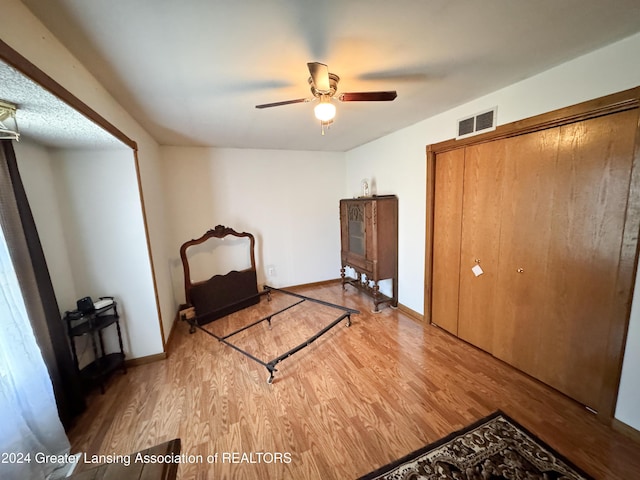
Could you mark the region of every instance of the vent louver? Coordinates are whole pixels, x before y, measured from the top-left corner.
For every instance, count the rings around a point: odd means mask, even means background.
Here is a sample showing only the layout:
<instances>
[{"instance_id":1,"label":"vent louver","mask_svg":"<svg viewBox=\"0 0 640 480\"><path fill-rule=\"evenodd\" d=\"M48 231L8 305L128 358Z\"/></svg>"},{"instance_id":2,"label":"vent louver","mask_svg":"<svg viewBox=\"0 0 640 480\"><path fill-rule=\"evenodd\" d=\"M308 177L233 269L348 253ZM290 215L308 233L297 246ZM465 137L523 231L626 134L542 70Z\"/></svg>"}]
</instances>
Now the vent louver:
<instances>
[{"instance_id":1,"label":"vent louver","mask_svg":"<svg viewBox=\"0 0 640 480\"><path fill-rule=\"evenodd\" d=\"M471 117L466 119L459 121L458 126L458 137L465 136L470 134L474 132L475 128L475 117Z\"/></svg>"},{"instance_id":2,"label":"vent louver","mask_svg":"<svg viewBox=\"0 0 640 480\"><path fill-rule=\"evenodd\" d=\"M469 117L458 120L458 129L456 139L459 139L493 130L496 128L496 118L497 106L489 110L484 111Z\"/></svg>"}]
</instances>

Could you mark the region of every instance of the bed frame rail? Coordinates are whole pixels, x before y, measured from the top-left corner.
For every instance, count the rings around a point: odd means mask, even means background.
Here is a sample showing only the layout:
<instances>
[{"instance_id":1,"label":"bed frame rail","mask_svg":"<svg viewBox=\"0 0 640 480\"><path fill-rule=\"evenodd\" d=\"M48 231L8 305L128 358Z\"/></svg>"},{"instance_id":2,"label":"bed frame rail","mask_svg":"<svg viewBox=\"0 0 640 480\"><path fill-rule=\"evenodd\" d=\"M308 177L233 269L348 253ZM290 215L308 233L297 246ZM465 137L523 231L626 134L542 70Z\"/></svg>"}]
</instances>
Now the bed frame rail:
<instances>
[{"instance_id":1,"label":"bed frame rail","mask_svg":"<svg viewBox=\"0 0 640 480\"><path fill-rule=\"evenodd\" d=\"M281 289L268 286L264 286L264 292L267 294L269 301L271 292L278 292L298 298L300 300L294 303L223 336L216 335L201 326L192 318L188 318L184 315L180 318L189 322L192 329L199 329L223 343L263 366L267 369L269 375L267 379L267 384L272 384L275 372L277 372L276 365L298 352L304 348L310 345L345 319L347 328L351 326L351 315L361 313L357 310ZM338 310L342 312L338 317L319 331L291 349L275 358L268 361L264 361L229 341L230 338L237 334L255 326L265 321L271 326L271 319L277 315L295 307L306 301L312 302Z\"/></svg>"}]
</instances>

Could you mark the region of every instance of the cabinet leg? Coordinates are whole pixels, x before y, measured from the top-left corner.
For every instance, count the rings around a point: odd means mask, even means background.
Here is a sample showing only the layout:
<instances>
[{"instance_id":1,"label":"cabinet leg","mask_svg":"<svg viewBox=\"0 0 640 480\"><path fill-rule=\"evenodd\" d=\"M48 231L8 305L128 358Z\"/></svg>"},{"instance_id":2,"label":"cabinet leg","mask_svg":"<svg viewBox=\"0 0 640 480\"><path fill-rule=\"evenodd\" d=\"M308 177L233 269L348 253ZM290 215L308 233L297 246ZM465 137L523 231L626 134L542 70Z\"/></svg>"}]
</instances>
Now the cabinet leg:
<instances>
[{"instance_id":1,"label":"cabinet leg","mask_svg":"<svg viewBox=\"0 0 640 480\"><path fill-rule=\"evenodd\" d=\"M340 270L341 281L342 289L345 290L345 268L343 265Z\"/></svg>"},{"instance_id":2,"label":"cabinet leg","mask_svg":"<svg viewBox=\"0 0 640 480\"><path fill-rule=\"evenodd\" d=\"M372 293L374 304L374 308L373 313L378 313L380 312L379 307L380 300L379 295L380 297L379 290L379 286L377 281L374 281L372 289Z\"/></svg>"}]
</instances>

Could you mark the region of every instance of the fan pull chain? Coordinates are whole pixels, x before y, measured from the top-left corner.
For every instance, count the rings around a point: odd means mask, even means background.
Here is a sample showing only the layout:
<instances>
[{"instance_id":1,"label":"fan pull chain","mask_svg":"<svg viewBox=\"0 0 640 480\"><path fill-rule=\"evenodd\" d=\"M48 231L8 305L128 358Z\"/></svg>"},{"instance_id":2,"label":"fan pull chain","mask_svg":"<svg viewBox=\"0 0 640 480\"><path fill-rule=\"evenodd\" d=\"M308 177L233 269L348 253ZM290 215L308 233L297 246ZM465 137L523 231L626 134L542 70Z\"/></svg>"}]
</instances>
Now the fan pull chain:
<instances>
[{"instance_id":1,"label":"fan pull chain","mask_svg":"<svg viewBox=\"0 0 640 480\"><path fill-rule=\"evenodd\" d=\"M330 127L331 122L325 122L321 121L321 135L324 136L325 134L325 125L327 129L327 131Z\"/></svg>"}]
</instances>

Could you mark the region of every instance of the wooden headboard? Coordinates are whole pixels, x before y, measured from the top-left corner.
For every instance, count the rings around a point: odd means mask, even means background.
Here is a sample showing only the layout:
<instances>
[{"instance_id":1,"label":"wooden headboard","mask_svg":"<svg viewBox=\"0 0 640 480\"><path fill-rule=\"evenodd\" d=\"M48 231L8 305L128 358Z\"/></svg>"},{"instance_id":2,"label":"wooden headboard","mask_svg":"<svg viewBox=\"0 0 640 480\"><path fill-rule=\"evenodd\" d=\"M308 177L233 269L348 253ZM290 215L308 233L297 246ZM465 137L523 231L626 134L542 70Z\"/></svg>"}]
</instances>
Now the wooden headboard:
<instances>
[{"instance_id":1,"label":"wooden headboard","mask_svg":"<svg viewBox=\"0 0 640 480\"><path fill-rule=\"evenodd\" d=\"M180 255L183 267L185 290L185 300L187 305L195 309L196 322L201 325L259 302L259 298L254 250L255 246L255 237L250 233L244 232L240 233L231 228L219 224L214 230L209 230L199 238L185 242L180 249ZM190 247L202 244L212 238L222 239L228 236L249 238L250 244L249 252L251 267L239 271L233 270L225 274L216 274L207 280L195 282L191 281L191 271L187 255L187 251Z\"/></svg>"}]
</instances>

